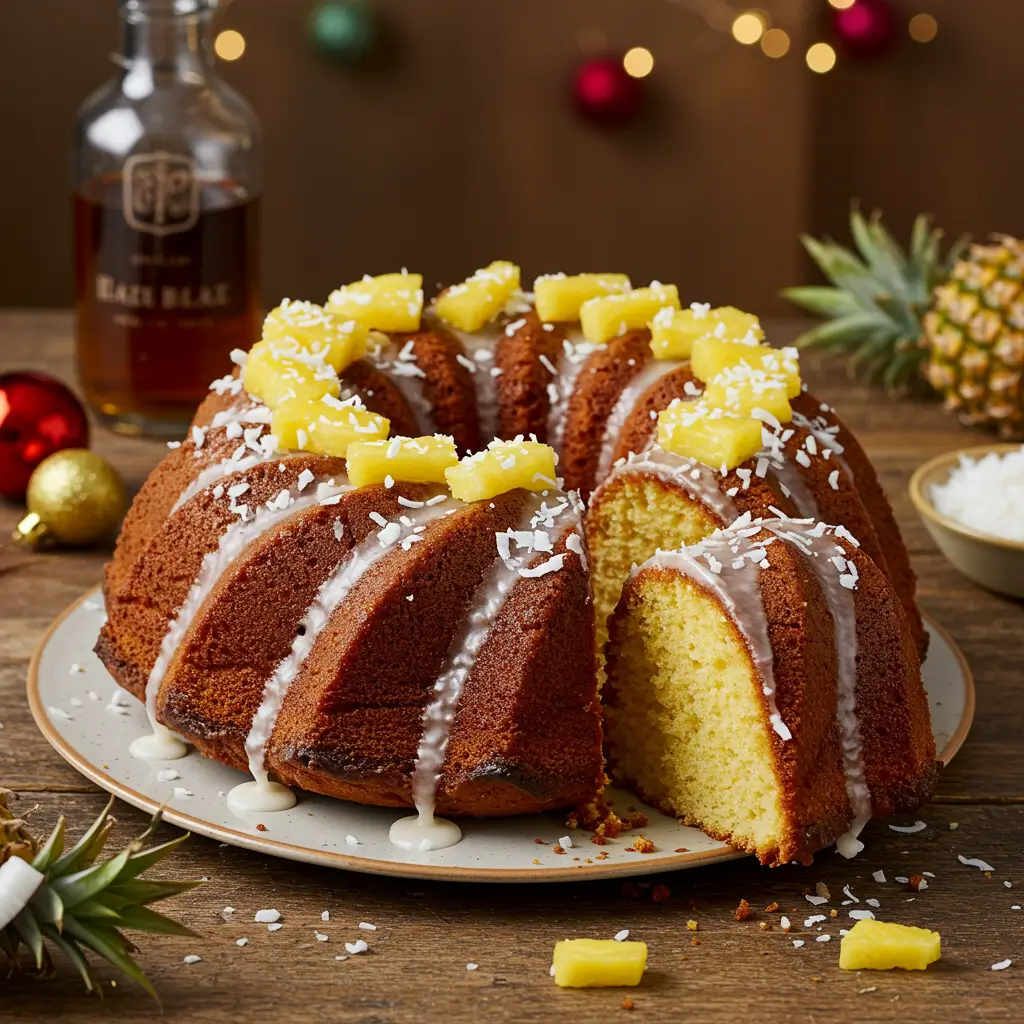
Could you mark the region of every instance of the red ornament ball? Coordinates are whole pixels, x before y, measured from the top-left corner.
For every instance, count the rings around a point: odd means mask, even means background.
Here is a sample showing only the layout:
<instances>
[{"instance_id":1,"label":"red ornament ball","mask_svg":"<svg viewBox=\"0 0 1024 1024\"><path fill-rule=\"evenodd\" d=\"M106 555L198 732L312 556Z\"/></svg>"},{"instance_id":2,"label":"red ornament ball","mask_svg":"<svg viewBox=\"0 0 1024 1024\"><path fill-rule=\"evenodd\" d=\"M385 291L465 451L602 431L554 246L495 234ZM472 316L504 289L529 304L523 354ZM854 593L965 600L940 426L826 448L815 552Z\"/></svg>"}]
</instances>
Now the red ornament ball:
<instances>
[{"instance_id":1,"label":"red ornament ball","mask_svg":"<svg viewBox=\"0 0 1024 1024\"><path fill-rule=\"evenodd\" d=\"M20 501L24 499L30 477L36 466L48 456L63 449L88 447L89 424L81 402L65 385L48 375L28 372L0 374L0 495L10 500Z\"/></svg>"},{"instance_id":2,"label":"red ornament ball","mask_svg":"<svg viewBox=\"0 0 1024 1024\"><path fill-rule=\"evenodd\" d=\"M573 95L576 106L584 117L601 124L622 124L633 120L643 106L644 90L641 80L631 77L625 70L620 58L596 58L588 61L577 70L573 83Z\"/></svg>"},{"instance_id":3,"label":"red ornament ball","mask_svg":"<svg viewBox=\"0 0 1024 1024\"><path fill-rule=\"evenodd\" d=\"M888 0L857 0L850 7L833 11L835 30L844 50L854 56L867 58L880 56L891 50L897 41L898 33L897 19Z\"/></svg>"}]
</instances>

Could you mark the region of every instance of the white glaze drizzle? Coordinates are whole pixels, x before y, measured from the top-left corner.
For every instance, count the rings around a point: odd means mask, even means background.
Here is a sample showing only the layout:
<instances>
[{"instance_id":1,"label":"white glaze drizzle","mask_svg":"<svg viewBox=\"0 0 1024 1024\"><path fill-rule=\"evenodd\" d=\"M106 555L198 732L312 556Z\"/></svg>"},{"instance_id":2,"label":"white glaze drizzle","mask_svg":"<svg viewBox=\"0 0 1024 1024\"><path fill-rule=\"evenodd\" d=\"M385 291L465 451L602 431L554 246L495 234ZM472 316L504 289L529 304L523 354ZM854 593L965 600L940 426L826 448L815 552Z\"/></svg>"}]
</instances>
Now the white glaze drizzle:
<instances>
[{"instance_id":1,"label":"white glaze drizzle","mask_svg":"<svg viewBox=\"0 0 1024 1024\"><path fill-rule=\"evenodd\" d=\"M848 859L864 848L857 837L871 817L871 795L864 776L862 739L859 719L856 712L857 650L856 620L853 592L856 582L856 570L834 538L835 530L820 523L811 525L787 521L777 525L767 520L765 526L798 547L805 555L820 584L834 622L837 665L837 712L844 763L844 778L853 816L852 828L837 841L837 850Z\"/></svg>"},{"instance_id":2,"label":"white glaze drizzle","mask_svg":"<svg viewBox=\"0 0 1024 1024\"><path fill-rule=\"evenodd\" d=\"M771 726L784 741L792 740L792 734L778 711L773 670L774 660L759 584L759 571L774 538L766 538L759 542L751 541L762 529L760 521L752 521L750 513L745 513L724 530L717 531L703 541L677 551L659 551L640 567L634 567L631 578L644 569L653 567L670 568L698 582L715 594L744 638L762 682L762 691L767 701Z\"/></svg>"},{"instance_id":3,"label":"white glaze drizzle","mask_svg":"<svg viewBox=\"0 0 1024 1024\"><path fill-rule=\"evenodd\" d=\"M748 512L729 527L696 545L674 552L659 552L632 574L650 566L669 567L702 583L717 595L745 639L762 679L762 688L769 704L769 722L785 741L792 735L780 716L775 699L772 652L758 579L760 569L770 558L770 543L778 538L802 551L818 581L834 624L837 679L837 716L843 760L844 779L853 818L849 831L836 843L838 851L851 858L864 846L856 838L871 816L871 796L864 777L862 739L856 710L857 660L856 616L852 591L857 585L857 569L834 538L841 537L857 547L857 542L844 527L784 518L752 520ZM753 540L762 528L775 536Z\"/></svg>"},{"instance_id":4,"label":"white glaze drizzle","mask_svg":"<svg viewBox=\"0 0 1024 1024\"><path fill-rule=\"evenodd\" d=\"M579 542L577 554L582 558L582 538L579 531L582 506L574 494L568 494L551 505L539 495L532 495L524 510L519 529L496 534L497 557L472 596L468 614L452 643L433 690L435 695L423 712L423 728L412 779L413 800L418 815L398 820L392 828L392 842L411 849L439 849L455 836L443 828L449 824L434 816L437 790L462 691L475 663L515 585L521 577L536 577L549 567L553 572L561 568L565 555L553 555L537 565L538 555L550 554L561 538L572 533ZM435 833L433 825L442 821L442 833ZM558 538L552 538L551 531L560 528Z\"/></svg>"},{"instance_id":5,"label":"white glaze drizzle","mask_svg":"<svg viewBox=\"0 0 1024 1024\"><path fill-rule=\"evenodd\" d=\"M366 358L379 370L387 375L403 395L416 418L422 434L432 434L437 430L433 407L426 395L424 387L426 376L417 364L412 342L408 341L401 345L384 334L373 332L367 349Z\"/></svg>"},{"instance_id":6,"label":"white glaze drizzle","mask_svg":"<svg viewBox=\"0 0 1024 1024\"><path fill-rule=\"evenodd\" d=\"M564 435L565 424L570 398L577 378L589 356L601 346L585 341L579 328L569 328L556 364L556 373L548 386L549 406L547 425L547 442L560 456Z\"/></svg>"},{"instance_id":7,"label":"white glaze drizzle","mask_svg":"<svg viewBox=\"0 0 1024 1024\"><path fill-rule=\"evenodd\" d=\"M614 452L621 432L626 422L642 395L660 379L683 364L679 361L654 359L649 357L640 370L625 387L612 409L607 420L600 453L595 483L599 483L604 480L612 469Z\"/></svg>"},{"instance_id":8,"label":"white glaze drizzle","mask_svg":"<svg viewBox=\"0 0 1024 1024\"><path fill-rule=\"evenodd\" d=\"M497 346L504 326L490 324L476 333L471 333L455 329L449 325L443 325L460 343L465 353L466 363L463 364L472 375L476 398L480 436L483 446L499 435L499 404L496 377L491 371L497 368L495 357Z\"/></svg>"},{"instance_id":9,"label":"white glaze drizzle","mask_svg":"<svg viewBox=\"0 0 1024 1024\"><path fill-rule=\"evenodd\" d=\"M462 506L454 498L447 498L442 502L413 509L393 520L401 529L397 532L374 531L356 546L321 586L303 618L289 653L281 661L265 684L260 705L254 715L245 745L250 770L258 787L266 787L265 753L285 696L304 665L317 640L333 615L367 571L377 562L400 547L408 550L415 537L418 542L423 527Z\"/></svg>"},{"instance_id":10,"label":"white glaze drizzle","mask_svg":"<svg viewBox=\"0 0 1024 1024\"><path fill-rule=\"evenodd\" d=\"M156 700L159 688L177 650L206 598L233 561L259 536L277 524L303 509L311 506L326 497L351 489L349 484L309 490L297 496L290 496L289 504L285 508L261 506L249 518L231 523L220 537L217 549L204 555L198 575L176 615L169 623L156 660L147 680L145 695L147 714L155 734L164 735L170 731L156 721Z\"/></svg>"},{"instance_id":11,"label":"white glaze drizzle","mask_svg":"<svg viewBox=\"0 0 1024 1024\"><path fill-rule=\"evenodd\" d=\"M721 476L718 471L696 460L675 454L653 444L644 451L619 460L598 493L622 476L637 473L655 476L671 484L682 487L690 497L699 501L709 507L723 523L729 524L736 518L737 510L731 498L721 490ZM598 500L596 492L590 504Z\"/></svg>"}]
</instances>

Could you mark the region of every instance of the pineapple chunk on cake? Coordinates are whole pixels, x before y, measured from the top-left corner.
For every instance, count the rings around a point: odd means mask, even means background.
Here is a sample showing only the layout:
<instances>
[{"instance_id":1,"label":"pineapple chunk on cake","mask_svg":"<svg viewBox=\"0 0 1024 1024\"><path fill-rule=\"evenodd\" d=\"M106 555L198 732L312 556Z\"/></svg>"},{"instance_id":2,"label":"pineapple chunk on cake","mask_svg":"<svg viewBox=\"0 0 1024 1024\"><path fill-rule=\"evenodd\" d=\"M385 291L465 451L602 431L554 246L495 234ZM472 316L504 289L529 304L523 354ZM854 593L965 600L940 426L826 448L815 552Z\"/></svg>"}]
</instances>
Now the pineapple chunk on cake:
<instances>
[{"instance_id":1,"label":"pineapple chunk on cake","mask_svg":"<svg viewBox=\"0 0 1024 1024\"><path fill-rule=\"evenodd\" d=\"M459 462L453 437L438 434L414 438L398 436L385 440L359 441L350 445L346 456L349 479L357 487L385 483L388 479L418 483L446 483L445 471Z\"/></svg>"},{"instance_id":2,"label":"pineapple chunk on cake","mask_svg":"<svg viewBox=\"0 0 1024 1024\"><path fill-rule=\"evenodd\" d=\"M941 935L926 929L868 919L858 921L842 939L839 967L848 970L886 970L897 968L908 970L923 970L941 957Z\"/></svg>"},{"instance_id":3,"label":"pineapple chunk on cake","mask_svg":"<svg viewBox=\"0 0 1024 1024\"><path fill-rule=\"evenodd\" d=\"M555 984L561 987L583 988L588 987L631 987L639 985L646 967L647 947L644 942L588 939L561 940L555 944L553 958Z\"/></svg>"},{"instance_id":4,"label":"pineapple chunk on cake","mask_svg":"<svg viewBox=\"0 0 1024 1024\"><path fill-rule=\"evenodd\" d=\"M459 330L467 332L477 331L499 315L520 286L520 268L506 261L496 261L479 270L464 282L446 289L434 302L434 312L445 322Z\"/></svg>"},{"instance_id":5,"label":"pineapple chunk on cake","mask_svg":"<svg viewBox=\"0 0 1024 1024\"><path fill-rule=\"evenodd\" d=\"M652 331L651 350L655 357L661 359L690 359L694 342L701 338L712 337L730 339L747 337L749 333L759 340L765 338L757 317L732 307L720 307L713 309L706 304L692 303L688 309L682 310L667 307L659 311L649 325Z\"/></svg>"},{"instance_id":6,"label":"pineapple chunk on cake","mask_svg":"<svg viewBox=\"0 0 1024 1024\"><path fill-rule=\"evenodd\" d=\"M243 386L250 395L261 400L272 409L291 399L317 401L326 395L337 396L340 391L340 383L334 370L322 357L300 352L284 350L266 341L260 341L251 349L242 371Z\"/></svg>"},{"instance_id":7,"label":"pineapple chunk on cake","mask_svg":"<svg viewBox=\"0 0 1024 1024\"><path fill-rule=\"evenodd\" d=\"M305 301L291 301L286 299L267 315L263 327L263 339L281 351L294 351L320 357L338 373L365 355L368 329L354 319L341 320L317 304Z\"/></svg>"},{"instance_id":8,"label":"pineapple chunk on cake","mask_svg":"<svg viewBox=\"0 0 1024 1024\"><path fill-rule=\"evenodd\" d=\"M484 500L517 488L540 492L558 487L555 472L557 457L554 449L547 445L518 438L510 442L495 440L484 450L468 456L446 470L445 477L453 496L460 500L468 502Z\"/></svg>"},{"instance_id":9,"label":"pineapple chunk on cake","mask_svg":"<svg viewBox=\"0 0 1024 1024\"><path fill-rule=\"evenodd\" d=\"M653 282L649 287L636 289L620 294L614 294L593 298L583 303L580 309L580 320L583 334L586 340L594 344L603 344L630 331L646 327L660 310L667 307L679 309L680 303L676 286Z\"/></svg>"},{"instance_id":10,"label":"pineapple chunk on cake","mask_svg":"<svg viewBox=\"0 0 1024 1024\"><path fill-rule=\"evenodd\" d=\"M677 399L658 415L658 443L666 450L687 458L691 458L717 469L730 470L752 458L762 449L762 424L759 420L712 407L704 402L684 402Z\"/></svg>"},{"instance_id":11,"label":"pineapple chunk on cake","mask_svg":"<svg viewBox=\"0 0 1024 1024\"><path fill-rule=\"evenodd\" d=\"M750 370L744 363L723 371L705 386L703 400L710 406L738 414L758 418L755 411L761 410L768 413L780 423L792 421L792 411L788 396L788 381L783 377L773 377L760 370Z\"/></svg>"},{"instance_id":12,"label":"pineapple chunk on cake","mask_svg":"<svg viewBox=\"0 0 1024 1024\"><path fill-rule=\"evenodd\" d=\"M423 306L422 275L402 272L373 277L366 276L360 281L352 283L334 291L329 298L326 310L341 319L354 319L367 329L388 332L407 332L419 330Z\"/></svg>"},{"instance_id":13,"label":"pineapple chunk on cake","mask_svg":"<svg viewBox=\"0 0 1024 1024\"><path fill-rule=\"evenodd\" d=\"M280 449L304 450L318 454L345 457L352 442L387 438L390 424L387 418L368 411L357 396L342 401L332 396L326 396L318 400L290 399L274 409L271 428Z\"/></svg>"},{"instance_id":14,"label":"pineapple chunk on cake","mask_svg":"<svg viewBox=\"0 0 1024 1024\"><path fill-rule=\"evenodd\" d=\"M738 340L723 339L711 336L698 339L693 343L691 358L691 369L698 378L706 382L712 381L724 371L742 364L754 370L762 370L771 376L783 377L787 382L787 397L792 398L800 394L802 384L797 349L789 347L780 350L758 342L754 334L748 334L744 339Z\"/></svg>"},{"instance_id":15,"label":"pineapple chunk on cake","mask_svg":"<svg viewBox=\"0 0 1024 1024\"><path fill-rule=\"evenodd\" d=\"M623 274L601 273L589 273L569 276L564 274L544 275L534 281L535 308L539 318L545 322L577 322L580 318L580 310L583 304L592 299L609 295L627 293L632 289L629 277Z\"/></svg>"}]
</instances>

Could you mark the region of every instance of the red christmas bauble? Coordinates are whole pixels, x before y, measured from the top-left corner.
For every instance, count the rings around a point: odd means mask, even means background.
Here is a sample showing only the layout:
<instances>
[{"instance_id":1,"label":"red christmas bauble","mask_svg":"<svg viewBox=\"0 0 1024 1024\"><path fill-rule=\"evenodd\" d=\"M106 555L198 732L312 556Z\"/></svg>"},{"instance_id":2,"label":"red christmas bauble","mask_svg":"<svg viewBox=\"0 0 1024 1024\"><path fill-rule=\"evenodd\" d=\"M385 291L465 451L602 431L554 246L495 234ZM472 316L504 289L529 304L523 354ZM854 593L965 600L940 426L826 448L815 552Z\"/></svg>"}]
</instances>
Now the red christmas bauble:
<instances>
[{"instance_id":1,"label":"red christmas bauble","mask_svg":"<svg viewBox=\"0 0 1024 1024\"><path fill-rule=\"evenodd\" d=\"M23 500L33 471L40 462L52 453L69 448L88 448L89 424L81 402L64 384L44 374L25 372L0 374L0 495L11 500Z\"/></svg>"},{"instance_id":2,"label":"red christmas bauble","mask_svg":"<svg viewBox=\"0 0 1024 1024\"><path fill-rule=\"evenodd\" d=\"M836 33L843 48L852 55L865 58L881 56L891 50L896 42L899 34L896 17L888 0L857 0L850 7L833 11L833 15Z\"/></svg>"},{"instance_id":3,"label":"red christmas bauble","mask_svg":"<svg viewBox=\"0 0 1024 1024\"><path fill-rule=\"evenodd\" d=\"M611 58L596 58L586 62L577 70L573 83L573 96L577 107L584 116L593 121L604 124L621 124L630 121L639 113L644 97L644 89L640 80L632 77L625 71L621 59Z\"/></svg>"}]
</instances>

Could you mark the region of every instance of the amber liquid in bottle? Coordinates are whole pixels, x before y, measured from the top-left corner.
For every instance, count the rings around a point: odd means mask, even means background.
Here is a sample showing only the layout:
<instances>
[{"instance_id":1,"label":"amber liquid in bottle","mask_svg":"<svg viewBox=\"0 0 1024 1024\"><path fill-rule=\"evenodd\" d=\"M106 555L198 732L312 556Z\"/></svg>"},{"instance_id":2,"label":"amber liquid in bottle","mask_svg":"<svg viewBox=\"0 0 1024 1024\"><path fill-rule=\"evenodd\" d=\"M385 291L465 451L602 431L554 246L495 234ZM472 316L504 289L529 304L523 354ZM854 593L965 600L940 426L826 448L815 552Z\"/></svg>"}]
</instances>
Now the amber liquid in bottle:
<instances>
[{"instance_id":1,"label":"amber liquid in bottle","mask_svg":"<svg viewBox=\"0 0 1024 1024\"><path fill-rule=\"evenodd\" d=\"M258 279L259 198L248 198L229 182L198 182L179 158L157 155L114 175L86 182L74 195L77 336L79 369L87 399L103 421L122 433L141 432L178 436L209 389L210 382L230 370L229 355L233 348L247 350L259 337L261 314Z\"/></svg>"}]
</instances>

